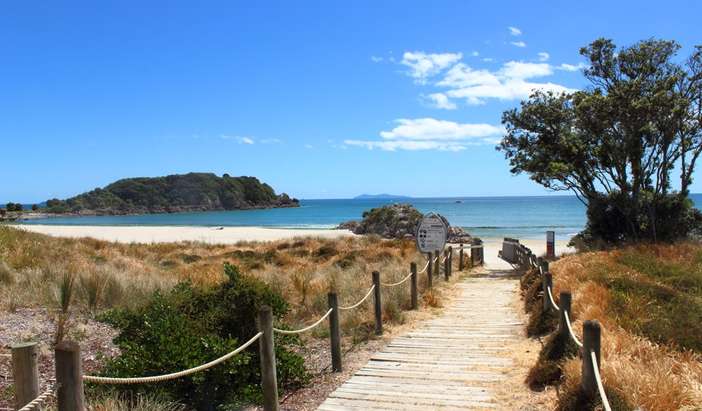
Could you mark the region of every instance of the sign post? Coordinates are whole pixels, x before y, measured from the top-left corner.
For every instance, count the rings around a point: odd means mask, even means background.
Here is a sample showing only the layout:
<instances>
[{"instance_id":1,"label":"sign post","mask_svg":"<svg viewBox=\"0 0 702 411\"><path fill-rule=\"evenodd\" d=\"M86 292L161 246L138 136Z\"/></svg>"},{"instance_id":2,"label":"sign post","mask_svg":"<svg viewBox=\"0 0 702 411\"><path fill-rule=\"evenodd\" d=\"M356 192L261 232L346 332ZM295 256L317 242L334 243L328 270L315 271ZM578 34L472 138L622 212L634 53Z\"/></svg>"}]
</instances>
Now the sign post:
<instances>
[{"instance_id":1,"label":"sign post","mask_svg":"<svg viewBox=\"0 0 702 411\"><path fill-rule=\"evenodd\" d=\"M546 252L547 258L551 259L555 258L555 232L553 231L547 231L547 243Z\"/></svg>"},{"instance_id":2,"label":"sign post","mask_svg":"<svg viewBox=\"0 0 702 411\"><path fill-rule=\"evenodd\" d=\"M448 228L442 219L437 215L433 213L429 213L422 219L417 228L416 239L417 246L420 252L425 253L443 251L445 246L448 234Z\"/></svg>"}]
</instances>

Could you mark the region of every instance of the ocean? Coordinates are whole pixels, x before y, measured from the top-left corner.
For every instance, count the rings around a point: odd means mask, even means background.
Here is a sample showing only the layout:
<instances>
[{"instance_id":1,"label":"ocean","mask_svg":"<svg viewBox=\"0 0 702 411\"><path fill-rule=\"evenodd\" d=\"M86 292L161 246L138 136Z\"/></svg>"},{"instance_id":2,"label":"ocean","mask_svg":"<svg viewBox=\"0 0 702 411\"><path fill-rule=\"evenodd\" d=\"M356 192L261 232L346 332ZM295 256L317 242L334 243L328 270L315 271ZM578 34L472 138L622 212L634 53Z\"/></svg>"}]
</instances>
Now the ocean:
<instances>
[{"instance_id":1,"label":"ocean","mask_svg":"<svg viewBox=\"0 0 702 411\"><path fill-rule=\"evenodd\" d=\"M547 230L555 231L557 239L565 241L584 228L586 220L585 207L573 196L533 196L515 197L471 197L417 198L397 200L385 199L347 199L301 200L300 208L290 208L145 215L64 217L30 220L25 224L86 225L210 226L256 226L276 228L291 228L306 229L333 228L342 222L361 218L363 211L380 206L399 202L412 204L423 213L432 212L444 215L452 225L462 227L475 236L483 238L494 238L509 237L543 239ZM692 194L692 198L697 205L702 204L702 194Z\"/></svg>"}]
</instances>

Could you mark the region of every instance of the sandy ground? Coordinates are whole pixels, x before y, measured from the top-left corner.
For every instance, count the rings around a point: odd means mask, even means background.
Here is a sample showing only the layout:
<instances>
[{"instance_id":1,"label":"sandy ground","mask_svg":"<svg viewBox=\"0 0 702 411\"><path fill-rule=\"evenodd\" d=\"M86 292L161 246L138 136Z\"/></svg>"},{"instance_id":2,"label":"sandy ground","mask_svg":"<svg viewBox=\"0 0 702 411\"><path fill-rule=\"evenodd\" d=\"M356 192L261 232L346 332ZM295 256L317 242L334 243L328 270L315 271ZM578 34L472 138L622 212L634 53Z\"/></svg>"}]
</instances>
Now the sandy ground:
<instances>
[{"instance_id":1,"label":"sandy ground","mask_svg":"<svg viewBox=\"0 0 702 411\"><path fill-rule=\"evenodd\" d=\"M252 227L218 227L170 226L96 226L42 225L13 225L17 228L58 237L68 237L73 238L88 237L103 240L125 243L152 243L194 241L209 243L230 244L246 241L272 241L307 236L330 238L335 238L355 235L347 230L311 229L287 229Z\"/></svg>"}]
</instances>

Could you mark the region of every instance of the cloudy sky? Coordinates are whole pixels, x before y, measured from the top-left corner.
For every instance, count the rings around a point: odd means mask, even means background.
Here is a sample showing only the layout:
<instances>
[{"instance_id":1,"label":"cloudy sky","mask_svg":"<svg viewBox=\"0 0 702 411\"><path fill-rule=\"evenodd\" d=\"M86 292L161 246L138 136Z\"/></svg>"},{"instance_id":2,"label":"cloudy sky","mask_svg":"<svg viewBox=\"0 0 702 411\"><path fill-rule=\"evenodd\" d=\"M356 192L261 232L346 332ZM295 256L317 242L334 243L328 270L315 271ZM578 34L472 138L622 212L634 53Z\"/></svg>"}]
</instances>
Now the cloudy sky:
<instances>
[{"instance_id":1,"label":"cloudy sky","mask_svg":"<svg viewBox=\"0 0 702 411\"><path fill-rule=\"evenodd\" d=\"M650 37L675 39L683 45L681 57L702 40L701 3L668 1L663 8L659 2L541 2L527 7L525 2L410 1L296 2L55 2L40 5L22 1L4 5L0 20L0 148L4 153L1 164L0 201L38 202L53 197L65 197L106 184L119 178L199 171L257 176L279 190L301 198L342 198L364 193L388 192L417 196L448 196L541 195L547 192L524 176L512 177L503 156L493 148L502 135L501 112L516 106L534 89L568 91L586 87L578 49L599 37L610 37L623 46ZM702 191L702 182L692 189Z\"/></svg>"}]
</instances>

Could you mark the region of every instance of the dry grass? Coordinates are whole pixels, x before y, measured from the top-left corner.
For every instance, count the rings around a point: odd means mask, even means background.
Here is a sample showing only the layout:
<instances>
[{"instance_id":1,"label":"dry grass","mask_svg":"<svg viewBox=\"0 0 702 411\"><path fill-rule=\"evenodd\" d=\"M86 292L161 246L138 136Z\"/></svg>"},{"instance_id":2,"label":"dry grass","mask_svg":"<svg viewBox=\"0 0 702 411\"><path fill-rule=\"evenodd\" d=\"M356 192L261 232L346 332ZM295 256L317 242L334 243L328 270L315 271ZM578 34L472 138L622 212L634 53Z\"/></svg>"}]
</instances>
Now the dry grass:
<instances>
[{"instance_id":1,"label":"dry grass","mask_svg":"<svg viewBox=\"0 0 702 411\"><path fill-rule=\"evenodd\" d=\"M72 239L56 238L0 226L0 309L11 310L21 307L45 306L58 308L61 285L65 275L76 276L74 307L91 312L108 308L140 304L155 290L168 289L179 281L188 280L197 285L208 286L224 280L222 265L227 261L239 266L244 273L260 278L282 294L292 307L288 320L292 326L305 324L326 311L328 290L336 290L341 305L350 305L364 296L371 284L371 271L381 271L381 282L394 282L408 274L410 262L416 261L420 269L424 266L424 258L416 251L413 242L384 240L376 237L330 239L304 238L266 243L244 242L233 245L215 245L189 242L150 244L121 244L89 239ZM395 323L403 321L402 309L409 306L408 286L383 288L384 319ZM342 326L347 329L356 328L371 320L371 304L364 304L351 315L342 315ZM426 279L420 276L420 288Z\"/></svg>"},{"instance_id":2,"label":"dry grass","mask_svg":"<svg viewBox=\"0 0 702 411\"><path fill-rule=\"evenodd\" d=\"M620 396L630 404L648 410L697 410L702 402L702 356L697 352L676 345L677 329L682 332L683 324L670 323L668 328L655 328L660 333L655 335L647 334L651 328L638 325L669 321L672 315L678 313L677 309L659 310L660 305L673 301L693 301L701 296L698 289L692 288L684 295L674 294L675 299L666 299L670 294L656 295L642 294L638 291L647 289L645 285L655 283L659 288L671 293L683 293L680 288L670 288L666 278L658 278L650 262L634 269L632 261L645 262L652 257L660 265L695 279L699 274L699 257L702 247L695 244L680 244L669 246L640 246L605 252L592 252L566 257L550 266L554 276L554 295L565 289L573 293L574 330L579 333L584 319L598 319L603 327L602 354L602 372L605 383L615 396ZM572 393L580 382L580 359L567 360L564 366L565 381L563 389ZM624 290L617 286L622 279L633 280L642 285L637 289ZM623 298L629 298L629 304L613 303ZM700 318L689 318L682 321L700 322ZM694 316L695 311L688 307L687 315ZM693 338L702 338L699 334Z\"/></svg>"}]
</instances>

